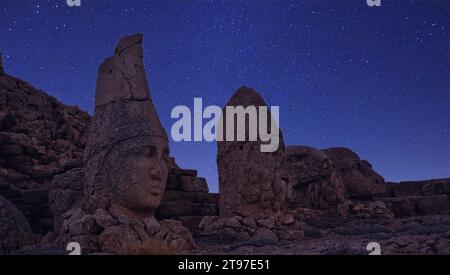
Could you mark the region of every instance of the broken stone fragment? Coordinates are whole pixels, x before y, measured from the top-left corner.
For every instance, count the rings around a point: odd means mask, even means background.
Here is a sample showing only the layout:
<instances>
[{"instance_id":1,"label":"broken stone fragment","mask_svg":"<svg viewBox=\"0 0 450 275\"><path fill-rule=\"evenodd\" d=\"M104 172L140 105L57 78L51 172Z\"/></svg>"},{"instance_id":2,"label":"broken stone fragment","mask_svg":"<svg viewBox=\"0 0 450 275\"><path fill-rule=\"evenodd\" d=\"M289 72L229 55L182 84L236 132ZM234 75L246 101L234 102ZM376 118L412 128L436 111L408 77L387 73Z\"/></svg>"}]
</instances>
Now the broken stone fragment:
<instances>
[{"instance_id":1,"label":"broken stone fragment","mask_svg":"<svg viewBox=\"0 0 450 275\"><path fill-rule=\"evenodd\" d=\"M145 71L143 60L143 50L142 46L143 38L142 34L134 34L136 35L127 36L121 39L116 49L114 56L105 60L100 67L98 73L97 89L95 102L95 106L99 106L113 102L119 99L146 100L151 100L150 92Z\"/></svg>"},{"instance_id":2,"label":"broken stone fragment","mask_svg":"<svg viewBox=\"0 0 450 275\"><path fill-rule=\"evenodd\" d=\"M30 226L22 212L16 207L13 203L2 196L0 196L0 249L2 244L10 243L15 245L16 244L21 244L26 236L31 236L32 232ZM10 247L15 249L21 247Z\"/></svg>"},{"instance_id":3,"label":"broken stone fragment","mask_svg":"<svg viewBox=\"0 0 450 275\"><path fill-rule=\"evenodd\" d=\"M213 223L219 219L219 217L217 216L204 216L200 222L198 226L202 230L207 228L213 224Z\"/></svg>"},{"instance_id":4,"label":"broken stone fragment","mask_svg":"<svg viewBox=\"0 0 450 275\"><path fill-rule=\"evenodd\" d=\"M278 237L274 232L266 228L259 228L256 232L254 236L251 237L251 240L256 241L278 241L279 238Z\"/></svg>"},{"instance_id":5,"label":"broken stone fragment","mask_svg":"<svg viewBox=\"0 0 450 275\"><path fill-rule=\"evenodd\" d=\"M238 219L236 218L238 217L231 217L224 220L224 226L227 227L235 228L239 228L241 225Z\"/></svg>"},{"instance_id":6,"label":"broken stone fragment","mask_svg":"<svg viewBox=\"0 0 450 275\"><path fill-rule=\"evenodd\" d=\"M116 225L116 222L110 214L106 210L102 209L97 209L97 210L94 215L95 220L98 225L103 229Z\"/></svg>"},{"instance_id":7,"label":"broken stone fragment","mask_svg":"<svg viewBox=\"0 0 450 275\"><path fill-rule=\"evenodd\" d=\"M274 228L276 224L276 220L274 216L270 216L269 218L265 219L263 219L257 220L257 224L261 227L266 227L264 228L272 229Z\"/></svg>"},{"instance_id":8,"label":"broken stone fragment","mask_svg":"<svg viewBox=\"0 0 450 275\"><path fill-rule=\"evenodd\" d=\"M303 240L305 237L304 232L300 230L285 230L287 231L283 231L279 232L279 236L281 240Z\"/></svg>"},{"instance_id":9,"label":"broken stone fragment","mask_svg":"<svg viewBox=\"0 0 450 275\"><path fill-rule=\"evenodd\" d=\"M255 221L252 217L247 217L243 219L242 224L248 227L253 229L257 229L258 227Z\"/></svg>"},{"instance_id":10,"label":"broken stone fragment","mask_svg":"<svg viewBox=\"0 0 450 275\"><path fill-rule=\"evenodd\" d=\"M90 215L87 215L83 217L82 218L75 221L71 224L69 226L69 232L70 232L72 236L86 235L88 234L95 233L98 229L94 216Z\"/></svg>"},{"instance_id":11,"label":"broken stone fragment","mask_svg":"<svg viewBox=\"0 0 450 275\"><path fill-rule=\"evenodd\" d=\"M155 235L160 229L161 228L161 224L154 218L146 218L148 219L144 219L145 229L147 233L151 236Z\"/></svg>"}]
</instances>

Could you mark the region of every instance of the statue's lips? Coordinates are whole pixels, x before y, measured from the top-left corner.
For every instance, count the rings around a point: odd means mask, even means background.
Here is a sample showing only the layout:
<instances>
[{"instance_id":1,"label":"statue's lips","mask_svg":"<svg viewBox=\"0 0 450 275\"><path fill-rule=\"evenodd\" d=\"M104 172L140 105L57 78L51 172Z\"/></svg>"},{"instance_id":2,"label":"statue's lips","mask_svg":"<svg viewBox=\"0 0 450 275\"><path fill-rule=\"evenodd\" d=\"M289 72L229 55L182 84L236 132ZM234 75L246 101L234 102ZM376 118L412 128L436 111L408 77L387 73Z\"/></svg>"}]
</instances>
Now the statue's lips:
<instances>
[{"instance_id":1,"label":"statue's lips","mask_svg":"<svg viewBox=\"0 0 450 275\"><path fill-rule=\"evenodd\" d=\"M159 196L162 195L162 191L161 188L156 187L152 187L149 193L155 196ZM161 177L156 175L152 175L151 178L151 180L153 181L152 185L155 186L156 181L158 183L157 185L159 186L162 179Z\"/></svg>"},{"instance_id":2,"label":"statue's lips","mask_svg":"<svg viewBox=\"0 0 450 275\"><path fill-rule=\"evenodd\" d=\"M302 187L306 186L323 178L323 175L317 174L319 175L312 175L301 178L295 183L294 184L295 187Z\"/></svg>"},{"instance_id":3,"label":"statue's lips","mask_svg":"<svg viewBox=\"0 0 450 275\"><path fill-rule=\"evenodd\" d=\"M294 183L295 188L296 187L299 187L306 186L310 184L320 180L325 179L331 176L331 171L326 170L319 174L309 175L298 179L296 183Z\"/></svg>"},{"instance_id":4,"label":"statue's lips","mask_svg":"<svg viewBox=\"0 0 450 275\"><path fill-rule=\"evenodd\" d=\"M150 193L151 195L155 196L159 196L163 193L161 191L157 190L152 190Z\"/></svg>"},{"instance_id":5,"label":"statue's lips","mask_svg":"<svg viewBox=\"0 0 450 275\"><path fill-rule=\"evenodd\" d=\"M160 176L156 175L151 175L151 179L154 180L161 181L162 179Z\"/></svg>"}]
</instances>

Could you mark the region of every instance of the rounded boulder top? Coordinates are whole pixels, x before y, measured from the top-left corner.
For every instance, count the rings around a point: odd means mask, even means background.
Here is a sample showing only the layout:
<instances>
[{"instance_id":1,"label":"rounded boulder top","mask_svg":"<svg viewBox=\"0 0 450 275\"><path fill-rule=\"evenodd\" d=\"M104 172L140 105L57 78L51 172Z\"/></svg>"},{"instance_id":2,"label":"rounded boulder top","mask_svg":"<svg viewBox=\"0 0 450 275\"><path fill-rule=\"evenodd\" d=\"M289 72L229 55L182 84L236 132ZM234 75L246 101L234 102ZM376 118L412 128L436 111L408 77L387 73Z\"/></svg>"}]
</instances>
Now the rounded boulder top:
<instances>
[{"instance_id":1,"label":"rounded boulder top","mask_svg":"<svg viewBox=\"0 0 450 275\"><path fill-rule=\"evenodd\" d=\"M266 102L264 100L260 94L253 89L245 86L242 86L236 91L230 99L227 104L227 106L245 106L243 107L250 106L267 106Z\"/></svg>"}]
</instances>

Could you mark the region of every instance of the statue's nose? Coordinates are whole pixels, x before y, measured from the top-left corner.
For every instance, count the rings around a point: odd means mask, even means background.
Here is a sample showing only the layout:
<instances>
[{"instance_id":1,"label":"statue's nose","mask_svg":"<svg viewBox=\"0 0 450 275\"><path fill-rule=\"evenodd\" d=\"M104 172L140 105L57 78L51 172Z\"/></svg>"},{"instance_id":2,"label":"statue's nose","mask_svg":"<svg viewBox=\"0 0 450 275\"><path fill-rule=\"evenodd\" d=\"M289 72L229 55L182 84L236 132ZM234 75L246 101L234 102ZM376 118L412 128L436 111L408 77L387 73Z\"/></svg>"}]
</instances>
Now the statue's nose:
<instances>
[{"instance_id":1,"label":"statue's nose","mask_svg":"<svg viewBox=\"0 0 450 275\"><path fill-rule=\"evenodd\" d=\"M155 166L151 169L151 176L156 179L161 179L161 173L162 175L161 168L159 165L157 165Z\"/></svg>"}]
</instances>

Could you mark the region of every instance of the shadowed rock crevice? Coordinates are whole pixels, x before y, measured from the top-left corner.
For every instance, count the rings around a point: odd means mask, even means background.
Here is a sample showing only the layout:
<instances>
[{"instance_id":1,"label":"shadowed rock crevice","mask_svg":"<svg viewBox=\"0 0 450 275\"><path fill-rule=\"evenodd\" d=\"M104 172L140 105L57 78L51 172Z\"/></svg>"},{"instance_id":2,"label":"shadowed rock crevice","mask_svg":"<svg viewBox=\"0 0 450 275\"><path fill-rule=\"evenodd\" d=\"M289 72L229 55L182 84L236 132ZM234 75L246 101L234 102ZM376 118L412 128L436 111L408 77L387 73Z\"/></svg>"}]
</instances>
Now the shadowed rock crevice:
<instances>
[{"instance_id":1,"label":"shadowed rock crevice","mask_svg":"<svg viewBox=\"0 0 450 275\"><path fill-rule=\"evenodd\" d=\"M134 100L135 98L133 92L132 86L130 80L128 80L123 71L119 68L118 69L122 75L123 79L127 82L128 86L130 92L131 100Z\"/></svg>"}]
</instances>

